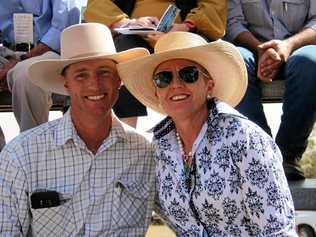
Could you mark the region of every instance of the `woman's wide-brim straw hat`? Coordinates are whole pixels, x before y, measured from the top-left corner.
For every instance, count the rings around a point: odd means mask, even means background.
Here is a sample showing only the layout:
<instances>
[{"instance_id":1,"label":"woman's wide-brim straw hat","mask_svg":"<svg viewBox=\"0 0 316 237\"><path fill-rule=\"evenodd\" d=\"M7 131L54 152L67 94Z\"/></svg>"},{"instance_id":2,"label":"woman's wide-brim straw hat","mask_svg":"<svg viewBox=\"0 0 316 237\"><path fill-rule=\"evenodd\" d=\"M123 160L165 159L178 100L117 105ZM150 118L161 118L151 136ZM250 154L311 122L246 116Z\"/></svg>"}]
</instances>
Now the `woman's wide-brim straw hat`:
<instances>
[{"instance_id":1,"label":"woman's wide-brim straw hat","mask_svg":"<svg viewBox=\"0 0 316 237\"><path fill-rule=\"evenodd\" d=\"M68 95L68 93L64 87L64 81L59 78L59 76L64 68L71 64L88 60L97 59L111 59L118 63L143 56L148 55L148 50L141 48L135 48L124 51L118 52L116 50L110 30L105 25L97 23L85 23L81 24L73 25L64 30L61 34L61 56L57 58L56 54L52 54L52 59L34 61L29 68L29 77L32 82L44 90L64 95Z\"/></svg>"},{"instance_id":2,"label":"woman's wide-brim straw hat","mask_svg":"<svg viewBox=\"0 0 316 237\"><path fill-rule=\"evenodd\" d=\"M167 114L159 104L158 98L155 94L156 89L152 79L154 71L158 65L165 61L173 59L187 59L196 62L205 68L209 73L215 82L215 85L210 96L216 97L232 106L236 106L240 101L244 95L247 87L247 73L244 61L237 48L232 44L222 40L218 40L214 42L209 43L199 35L187 32L171 32L161 37L157 42L154 49L154 54L149 55L121 63L118 66L119 74L124 84L133 95L141 102L155 111L163 114Z\"/></svg>"}]
</instances>

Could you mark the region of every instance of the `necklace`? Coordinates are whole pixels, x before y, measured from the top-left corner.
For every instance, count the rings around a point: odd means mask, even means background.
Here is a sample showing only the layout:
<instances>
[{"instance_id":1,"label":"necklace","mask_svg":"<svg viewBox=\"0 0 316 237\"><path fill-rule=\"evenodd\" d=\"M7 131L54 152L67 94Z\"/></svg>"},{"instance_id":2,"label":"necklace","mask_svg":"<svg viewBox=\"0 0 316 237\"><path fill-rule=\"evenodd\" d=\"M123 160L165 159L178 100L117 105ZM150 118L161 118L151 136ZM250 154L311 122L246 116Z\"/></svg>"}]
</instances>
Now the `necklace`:
<instances>
[{"instance_id":1,"label":"necklace","mask_svg":"<svg viewBox=\"0 0 316 237\"><path fill-rule=\"evenodd\" d=\"M186 153L184 150L183 143L180 136L178 132L176 132L176 137L180 150L184 165L184 169L185 177L188 178L189 178L190 171L191 167L192 157L192 152Z\"/></svg>"}]
</instances>

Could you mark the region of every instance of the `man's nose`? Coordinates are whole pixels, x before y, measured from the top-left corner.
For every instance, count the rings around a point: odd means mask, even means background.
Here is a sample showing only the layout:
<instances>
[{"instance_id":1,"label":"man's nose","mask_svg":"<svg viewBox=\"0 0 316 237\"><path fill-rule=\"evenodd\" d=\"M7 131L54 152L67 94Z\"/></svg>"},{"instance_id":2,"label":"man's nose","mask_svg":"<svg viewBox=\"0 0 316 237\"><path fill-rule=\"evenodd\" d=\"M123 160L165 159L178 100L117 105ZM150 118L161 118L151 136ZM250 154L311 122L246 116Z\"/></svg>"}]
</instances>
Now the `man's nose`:
<instances>
[{"instance_id":1,"label":"man's nose","mask_svg":"<svg viewBox=\"0 0 316 237\"><path fill-rule=\"evenodd\" d=\"M96 73L92 74L88 81L88 84L89 88L99 88L101 84L102 80L104 80L104 78L102 78L96 74L94 74Z\"/></svg>"}]
</instances>

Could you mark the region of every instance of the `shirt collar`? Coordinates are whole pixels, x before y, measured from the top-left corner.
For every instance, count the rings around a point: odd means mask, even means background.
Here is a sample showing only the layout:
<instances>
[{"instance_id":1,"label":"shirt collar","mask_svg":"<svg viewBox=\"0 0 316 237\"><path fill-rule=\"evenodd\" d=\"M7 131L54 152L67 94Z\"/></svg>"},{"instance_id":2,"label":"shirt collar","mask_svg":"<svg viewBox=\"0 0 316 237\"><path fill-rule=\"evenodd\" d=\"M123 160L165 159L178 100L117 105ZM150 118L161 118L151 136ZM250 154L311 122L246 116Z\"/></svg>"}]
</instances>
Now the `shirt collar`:
<instances>
[{"instance_id":1,"label":"shirt collar","mask_svg":"<svg viewBox=\"0 0 316 237\"><path fill-rule=\"evenodd\" d=\"M71 118L70 109L64 114L59 123L55 132L55 142L57 146L61 146L64 145L70 140L74 141L74 143L79 144L83 143L82 139L79 136L75 128ZM109 136L104 140L106 140L110 137L112 141L124 140L128 139L124 128L124 126L112 113L112 124Z\"/></svg>"},{"instance_id":2,"label":"shirt collar","mask_svg":"<svg viewBox=\"0 0 316 237\"><path fill-rule=\"evenodd\" d=\"M207 122L207 126L215 126L214 121L218 121L215 119L221 114L228 114L244 118L247 118L241 114L236 110L224 102L223 102L216 98L211 99L207 101L208 110L209 110ZM173 130L175 129L175 125L171 117L169 116L168 116L155 126L153 130L154 135L154 139L157 140L163 137L168 134Z\"/></svg>"}]
</instances>

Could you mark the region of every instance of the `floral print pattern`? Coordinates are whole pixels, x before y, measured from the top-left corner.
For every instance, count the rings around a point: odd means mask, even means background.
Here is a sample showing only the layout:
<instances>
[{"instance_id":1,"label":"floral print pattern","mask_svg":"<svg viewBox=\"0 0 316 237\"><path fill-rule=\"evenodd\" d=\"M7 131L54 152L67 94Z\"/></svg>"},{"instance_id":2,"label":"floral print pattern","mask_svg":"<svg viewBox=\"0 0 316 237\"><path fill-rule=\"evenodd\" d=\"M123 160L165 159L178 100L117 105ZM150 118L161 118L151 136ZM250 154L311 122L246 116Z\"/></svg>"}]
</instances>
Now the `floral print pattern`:
<instances>
[{"instance_id":1,"label":"floral print pattern","mask_svg":"<svg viewBox=\"0 0 316 237\"><path fill-rule=\"evenodd\" d=\"M283 171L281 153L270 136L265 133L257 126L226 104L216 99L208 100L209 116L202 128L193 146L193 163L191 167L189 186L185 175L183 163L175 134L175 125L169 116L154 128L154 142L156 146L156 152L155 156L157 163L156 176L157 194L161 215L174 230L178 236L199 236L203 237L226 236L296 236L294 225L294 207L286 179Z\"/></svg>"}]
</instances>

